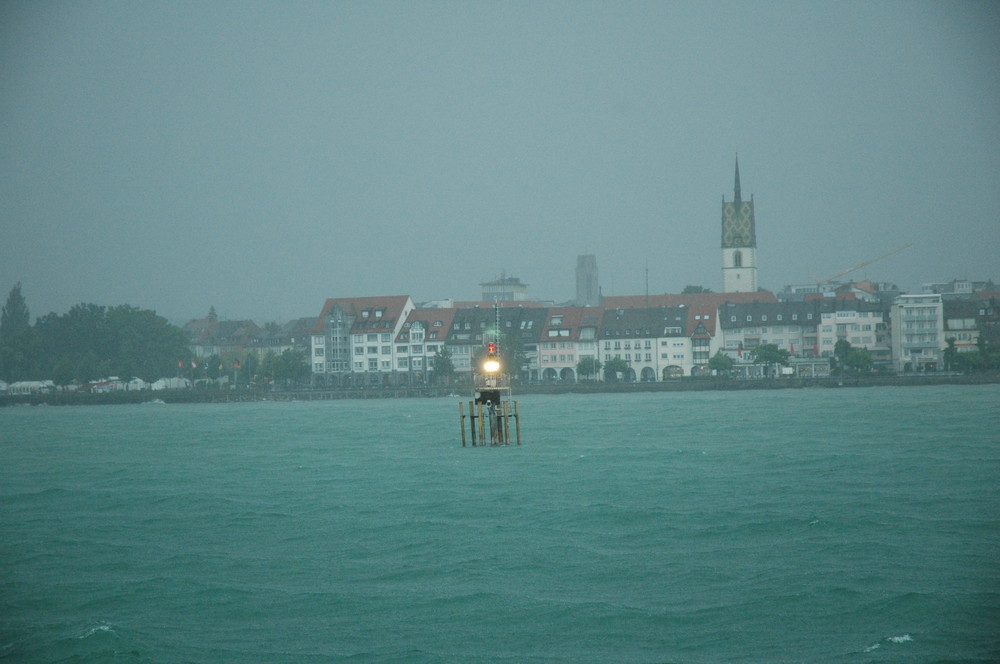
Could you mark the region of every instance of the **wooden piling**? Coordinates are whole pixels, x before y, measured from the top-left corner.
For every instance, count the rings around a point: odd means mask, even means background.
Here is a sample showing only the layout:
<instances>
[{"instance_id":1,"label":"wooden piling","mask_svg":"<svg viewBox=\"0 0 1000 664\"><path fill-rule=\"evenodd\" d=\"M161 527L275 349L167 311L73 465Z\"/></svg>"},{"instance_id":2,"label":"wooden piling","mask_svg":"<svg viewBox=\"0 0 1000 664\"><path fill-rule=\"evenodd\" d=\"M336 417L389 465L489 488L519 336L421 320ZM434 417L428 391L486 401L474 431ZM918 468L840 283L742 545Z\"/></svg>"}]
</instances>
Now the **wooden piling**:
<instances>
[{"instance_id":1,"label":"wooden piling","mask_svg":"<svg viewBox=\"0 0 1000 664\"><path fill-rule=\"evenodd\" d=\"M519 417L518 410L518 402L514 400L513 404L514 412L514 416L516 431L516 439L517 445L521 446L521 438Z\"/></svg>"},{"instance_id":2,"label":"wooden piling","mask_svg":"<svg viewBox=\"0 0 1000 664\"><path fill-rule=\"evenodd\" d=\"M485 422L483 416L483 411L482 404L477 404L477 413L481 445L485 447L486 443Z\"/></svg>"},{"instance_id":3,"label":"wooden piling","mask_svg":"<svg viewBox=\"0 0 1000 664\"><path fill-rule=\"evenodd\" d=\"M503 416L503 441L505 445L510 445L510 433L509 429L510 417L509 401L504 401L502 405Z\"/></svg>"},{"instance_id":4,"label":"wooden piling","mask_svg":"<svg viewBox=\"0 0 1000 664\"><path fill-rule=\"evenodd\" d=\"M462 446L466 448L466 441L465 422L464 403L459 401L460 419L460 425L462 442Z\"/></svg>"}]
</instances>

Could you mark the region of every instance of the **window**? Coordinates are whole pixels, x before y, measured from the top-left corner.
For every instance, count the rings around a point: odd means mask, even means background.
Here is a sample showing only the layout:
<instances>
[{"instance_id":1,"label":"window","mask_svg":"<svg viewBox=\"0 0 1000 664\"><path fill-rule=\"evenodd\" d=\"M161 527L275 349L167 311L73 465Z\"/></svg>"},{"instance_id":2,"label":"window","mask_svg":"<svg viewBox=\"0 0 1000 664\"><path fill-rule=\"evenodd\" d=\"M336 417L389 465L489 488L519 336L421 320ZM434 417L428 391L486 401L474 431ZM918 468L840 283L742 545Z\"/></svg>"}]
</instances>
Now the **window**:
<instances>
[{"instance_id":1,"label":"window","mask_svg":"<svg viewBox=\"0 0 1000 664\"><path fill-rule=\"evenodd\" d=\"M434 327L441 327L443 326L443 322L439 320L435 320L433 324Z\"/></svg>"},{"instance_id":2,"label":"window","mask_svg":"<svg viewBox=\"0 0 1000 664\"><path fill-rule=\"evenodd\" d=\"M746 321L748 322L752 322L752 315L747 315L746 317Z\"/></svg>"},{"instance_id":3,"label":"window","mask_svg":"<svg viewBox=\"0 0 1000 664\"><path fill-rule=\"evenodd\" d=\"M378 347L376 346L371 346L367 347L367 352L370 354L374 354L378 353Z\"/></svg>"},{"instance_id":4,"label":"window","mask_svg":"<svg viewBox=\"0 0 1000 664\"><path fill-rule=\"evenodd\" d=\"M322 347L317 347L315 348L314 349L314 356L318 357L322 357L324 354L324 350L326 350Z\"/></svg>"},{"instance_id":5,"label":"window","mask_svg":"<svg viewBox=\"0 0 1000 664\"><path fill-rule=\"evenodd\" d=\"M411 348L412 353L416 354L423 353L423 346L421 345L413 345Z\"/></svg>"},{"instance_id":6,"label":"window","mask_svg":"<svg viewBox=\"0 0 1000 664\"><path fill-rule=\"evenodd\" d=\"M367 334L366 337L367 342L373 342L377 341L377 335L375 334Z\"/></svg>"},{"instance_id":7,"label":"window","mask_svg":"<svg viewBox=\"0 0 1000 664\"><path fill-rule=\"evenodd\" d=\"M381 346L381 354L386 355L391 354L391 346Z\"/></svg>"},{"instance_id":8,"label":"window","mask_svg":"<svg viewBox=\"0 0 1000 664\"><path fill-rule=\"evenodd\" d=\"M378 360L374 358L370 358L368 362L368 369L371 371L377 371L378 367Z\"/></svg>"},{"instance_id":9,"label":"window","mask_svg":"<svg viewBox=\"0 0 1000 664\"><path fill-rule=\"evenodd\" d=\"M761 321L767 321L767 315L765 314L761 316Z\"/></svg>"},{"instance_id":10,"label":"window","mask_svg":"<svg viewBox=\"0 0 1000 664\"><path fill-rule=\"evenodd\" d=\"M381 342L383 343L387 343L391 341L391 335L389 334L384 333L380 335L381 337Z\"/></svg>"},{"instance_id":11,"label":"window","mask_svg":"<svg viewBox=\"0 0 1000 664\"><path fill-rule=\"evenodd\" d=\"M401 346L397 346L397 353L404 354L408 353L408 346L400 345Z\"/></svg>"},{"instance_id":12,"label":"window","mask_svg":"<svg viewBox=\"0 0 1000 664\"><path fill-rule=\"evenodd\" d=\"M356 354L360 355L364 353L364 347L360 346L356 346L355 349L355 354Z\"/></svg>"}]
</instances>

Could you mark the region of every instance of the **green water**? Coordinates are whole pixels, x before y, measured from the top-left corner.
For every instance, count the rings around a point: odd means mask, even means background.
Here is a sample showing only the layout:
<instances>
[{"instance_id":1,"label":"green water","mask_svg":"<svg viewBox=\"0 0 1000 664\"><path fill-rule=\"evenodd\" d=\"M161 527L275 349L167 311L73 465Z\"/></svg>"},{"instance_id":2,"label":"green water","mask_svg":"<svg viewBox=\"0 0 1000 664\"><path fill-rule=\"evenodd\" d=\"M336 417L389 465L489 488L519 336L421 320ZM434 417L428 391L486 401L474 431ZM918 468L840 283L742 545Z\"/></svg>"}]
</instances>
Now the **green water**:
<instances>
[{"instance_id":1,"label":"green water","mask_svg":"<svg viewBox=\"0 0 1000 664\"><path fill-rule=\"evenodd\" d=\"M0 660L26 662L994 662L1000 658L1000 386L941 387L666 394L521 396L523 447L461 448L456 399L0 409Z\"/></svg>"}]
</instances>

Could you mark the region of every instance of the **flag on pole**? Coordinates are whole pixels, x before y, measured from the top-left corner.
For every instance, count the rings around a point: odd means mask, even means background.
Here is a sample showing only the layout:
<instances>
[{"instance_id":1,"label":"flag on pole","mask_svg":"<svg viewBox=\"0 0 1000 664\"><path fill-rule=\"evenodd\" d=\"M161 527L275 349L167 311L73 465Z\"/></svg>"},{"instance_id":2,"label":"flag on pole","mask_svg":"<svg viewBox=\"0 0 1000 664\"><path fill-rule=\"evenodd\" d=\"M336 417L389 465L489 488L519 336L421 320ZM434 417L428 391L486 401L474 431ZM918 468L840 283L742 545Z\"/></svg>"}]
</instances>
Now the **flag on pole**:
<instances>
[{"instance_id":1,"label":"flag on pole","mask_svg":"<svg viewBox=\"0 0 1000 664\"><path fill-rule=\"evenodd\" d=\"M743 345L741 341L738 346L738 357L742 358L743 354Z\"/></svg>"},{"instance_id":2,"label":"flag on pole","mask_svg":"<svg viewBox=\"0 0 1000 664\"><path fill-rule=\"evenodd\" d=\"M198 367L198 363L194 360L191 360L192 369L196 369Z\"/></svg>"},{"instance_id":3,"label":"flag on pole","mask_svg":"<svg viewBox=\"0 0 1000 664\"><path fill-rule=\"evenodd\" d=\"M236 360L235 363L235 367L237 370L241 369L241 362L238 360Z\"/></svg>"},{"instance_id":4,"label":"flag on pole","mask_svg":"<svg viewBox=\"0 0 1000 664\"><path fill-rule=\"evenodd\" d=\"M794 347L794 343L790 343L790 354L794 355L795 351Z\"/></svg>"}]
</instances>

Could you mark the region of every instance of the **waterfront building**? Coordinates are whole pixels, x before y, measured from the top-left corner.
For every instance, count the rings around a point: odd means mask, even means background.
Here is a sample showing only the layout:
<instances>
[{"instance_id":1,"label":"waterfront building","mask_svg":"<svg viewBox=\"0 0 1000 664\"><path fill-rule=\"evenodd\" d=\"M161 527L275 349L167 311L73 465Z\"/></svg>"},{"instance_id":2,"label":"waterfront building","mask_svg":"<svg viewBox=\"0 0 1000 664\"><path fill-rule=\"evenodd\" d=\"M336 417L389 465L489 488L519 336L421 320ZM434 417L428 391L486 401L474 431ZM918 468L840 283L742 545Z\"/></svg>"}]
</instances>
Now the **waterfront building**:
<instances>
[{"instance_id":1,"label":"waterfront building","mask_svg":"<svg viewBox=\"0 0 1000 664\"><path fill-rule=\"evenodd\" d=\"M896 372L933 371L941 368L942 352L945 346L944 331L943 300L941 294L910 294L897 297L891 308L892 352L892 361Z\"/></svg>"},{"instance_id":2,"label":"waterfront building","mask_svg":"<svg viewBox=\"0 0 1000 664\"><path fill-rule=\"evenodd\" d=\"M876 365L888 365L892 362L891 345L891 334L889 328L889 309L880 302L856 299L851 296L833 299L824 298L816 301L820 319L818 334L819 356L826 357L833 355L837 342L844 339L853 347L869 350Z\"/></svg>"},{"instance_id":3,"label":"waterfront building","mask_svg":"<svg viewBox=\"0 0 1000 664\"><path fill-rule=\"evenodd\" d=\"M414 308L410 312L395 340L393 351L393 371L398 383L409 384L425 383L434 368L434 359L438 352L445 347L455 313L454 308L434 308L424 309Z\"/></svg>"},{"instance_id":4,"label":"waterfront building","mask_svg":"<svg viewBox=\"0 0 1000 664\"><path fill-rule=\"evenodd\" d=\"M694 354L689 327L690 310L685 306L604 309L599 345L601 363L606 364L609 360L620 359L628 363L629 371L623 378L628 381L649 382L692 375L695 370Z\"/></svg>"},{"instance_id":5,"label":"waterfront building","mask_svg":"<svg viewBox=\"0 0 1000 664\"><path fill-rule=\"evenodd\" d=\"M598 359L598 335L601 318L601 310L590 307L553 307L548 309L538 343L538 367L540 378L546 381L558 380L563 381L575 381L578 377L577 363L583 359Z\"/></svg>"},{"instance_id":6,"label":"waterfront building","mask_svg":"<svg viewBox=\"0 0 1000 664\"><path fill-rule=\"evenodd\" d=\"M404 295L362 298L331 298L326 301L313 330L311 343L312 372L315 380L331 385L345 384L346 379L359 378L367 384L380 384L393 372L393 347L410 313L415 307L410 297Z\"/></svg>"},{"instance_id":7,"label":"waterfront building","mask_svg":"<svg viewBox=\"0 0 1000 664\"><path fill-rule=\"evenodd\" d=\"M820 356L818 330L819 319L816 304L804 302L757 302L739 303L727 302L719 311L723 339L721 345L723 351L738 363L749 363L749 353L758 346L772 344L796 357L812 358Z\"/></svg>"}]
</instances>

